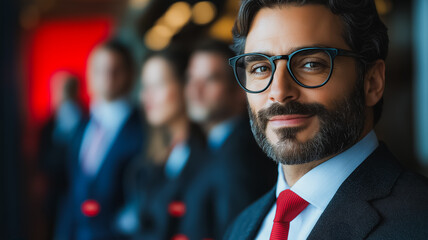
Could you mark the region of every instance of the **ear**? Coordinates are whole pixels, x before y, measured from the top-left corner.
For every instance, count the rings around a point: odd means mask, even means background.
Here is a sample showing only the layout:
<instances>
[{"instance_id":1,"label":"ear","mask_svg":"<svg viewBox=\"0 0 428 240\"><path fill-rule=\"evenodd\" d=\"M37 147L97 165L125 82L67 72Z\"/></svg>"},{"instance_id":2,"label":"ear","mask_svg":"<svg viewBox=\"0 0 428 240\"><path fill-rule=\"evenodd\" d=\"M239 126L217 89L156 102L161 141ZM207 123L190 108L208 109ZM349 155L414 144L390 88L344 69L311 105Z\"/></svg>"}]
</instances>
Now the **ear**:
<instances>
[{"instance_id":1,"label":"ear","mask_svg":"<svg viewBox=\"0 0 428 240\"><path fill-rule=\"evenodd\" d=\"M380 60L375 61L370 68L366 73L364 81L364 89L366 106L372 107L382 98L385 86L385 64L384 60Z\"/></svg>"}]
</instances>

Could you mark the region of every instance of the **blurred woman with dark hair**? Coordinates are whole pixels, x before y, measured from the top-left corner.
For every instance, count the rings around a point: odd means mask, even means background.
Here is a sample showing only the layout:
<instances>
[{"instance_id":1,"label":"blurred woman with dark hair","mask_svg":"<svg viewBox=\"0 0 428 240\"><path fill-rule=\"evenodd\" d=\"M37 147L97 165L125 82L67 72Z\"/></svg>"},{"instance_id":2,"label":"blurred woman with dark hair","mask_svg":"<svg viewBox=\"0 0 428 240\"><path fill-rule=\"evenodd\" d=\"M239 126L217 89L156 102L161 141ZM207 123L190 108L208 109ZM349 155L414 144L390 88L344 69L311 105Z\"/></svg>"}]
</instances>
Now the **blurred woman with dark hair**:
<instances>
[{"instance_id":1,"label":"blurred woman with dark hair","mask_svg":"<svg viewBox=\"0 0 428 240\"><path fill-rule=\"evenodd\" d=\"M192 124L187 116L184 94L185 74L188 55L175 48L170 49L149 55L142 67L141 83L142 85L141 100L148 124L151 128L147 147L144 154L129 167L128 178L126 182L130 197L128 201L128 210L123 212L119 220L119 226L123 231L142 239L170 239L175 233L178 226L180 217L184 215L186 206L183 201L183 195L193 179L197 171L205 161L204 152L205 145L203 133L196 125Z\"/></svg>"}]
</instances>

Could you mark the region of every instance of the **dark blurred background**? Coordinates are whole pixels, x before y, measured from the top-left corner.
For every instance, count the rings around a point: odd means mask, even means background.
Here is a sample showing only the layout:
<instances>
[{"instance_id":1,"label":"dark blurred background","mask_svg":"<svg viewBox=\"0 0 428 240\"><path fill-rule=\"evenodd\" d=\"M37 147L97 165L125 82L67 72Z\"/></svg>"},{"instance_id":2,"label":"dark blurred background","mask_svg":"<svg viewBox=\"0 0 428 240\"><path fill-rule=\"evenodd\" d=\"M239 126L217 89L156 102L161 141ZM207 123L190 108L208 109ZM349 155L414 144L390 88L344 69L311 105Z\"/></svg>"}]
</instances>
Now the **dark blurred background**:
<instances>
[{"instance_id":1,"label":"dark blurred background","mask_svg":"<svg viewBox=\"0 0 428 240\"><path fill-rule=\"evenodd\" d=\"M87 109L90 98L86 83L86 65L89 53L95 45L112 36L117 37L132 46L134 57L140 63L148 50L159 50L165 48L172 41L180 42L185 46L191 46L197 39L208 36L232 42L231 30L239 5L239 0L198 1L194 0L181 1L167 0L4 0L0 2L1 46L1 119L0 123L1 139L0 149L1 169L0 177L2 194L0 198L1 219L0 228L0 239L47 239L45 210L42 206L42 200L46 192L46 178L39 170L37 159L39 134L43 125L53 113L57 103L59 88L49 80L60 71L65 71L75 74L80 81L80 98ZM376 0L378 10L389 29L390 49L387 64L387 81L383 116L377 127L378 137L387 144L404 165L416 171L428 176L428 50L428 38L428 1L422 0L405 1L391 0Z\"/></svg>"}]
</instances>

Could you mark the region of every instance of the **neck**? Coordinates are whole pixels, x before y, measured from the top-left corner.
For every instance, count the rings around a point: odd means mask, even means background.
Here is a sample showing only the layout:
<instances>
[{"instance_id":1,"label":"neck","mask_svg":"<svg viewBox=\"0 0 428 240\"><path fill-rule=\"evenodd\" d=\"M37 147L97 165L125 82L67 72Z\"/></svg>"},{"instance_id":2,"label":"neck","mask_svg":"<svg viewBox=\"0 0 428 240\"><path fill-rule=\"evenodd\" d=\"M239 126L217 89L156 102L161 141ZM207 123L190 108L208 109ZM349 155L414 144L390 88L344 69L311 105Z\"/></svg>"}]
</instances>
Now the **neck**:
<instances>
[{"instance_id":1,"label":"neck","mask_svg":"<svg viewBox=\"0 0 428 240\"><path fill-rule=\"evenodd\" d=\"M311 170L317 166L331 158L332 157L329 157L324 159L318 160L303 164L289 165L282 165L282 167L285 179L288 185L291 187L302 177Z\"/></svg>"},{"instance_id":2,"label":"neck","mask_svg":"<svg viewBox=\"0 0 428 240\"><path fill-rule=\"evenodd\" d=\"M185 141L188 138L190 127L189 121L186 115L182 115L177 118L170 124L169 123L168 129L171 135L170 134L171 138L170 144L174 145L175 144Z\"/></svg>"},{"instance_id":3,"label":"neck","mask_svg":"<svg viewBox=\"0 0 428 240\"><path fill-rule=\"evenodd\" d=\"M240 114L234 114L236 115L231 115L226 118L222 118L221 120L215 120L209 121L204 123L202 127L206 135L208 136L213 129L220 124L233 118L240 116Z\"/></svg>"},{"instance_id":4,"label":"neck","mask_svg":"<svg viewBox=\"0 0 428 240\"><path fill-rule=\"evenodd\" d=\"M223 121L210 121L205 123L204 123L202 127L204 132L208 136L212 129L216 126L222 122Z\"/></svg>"}]
</instances>

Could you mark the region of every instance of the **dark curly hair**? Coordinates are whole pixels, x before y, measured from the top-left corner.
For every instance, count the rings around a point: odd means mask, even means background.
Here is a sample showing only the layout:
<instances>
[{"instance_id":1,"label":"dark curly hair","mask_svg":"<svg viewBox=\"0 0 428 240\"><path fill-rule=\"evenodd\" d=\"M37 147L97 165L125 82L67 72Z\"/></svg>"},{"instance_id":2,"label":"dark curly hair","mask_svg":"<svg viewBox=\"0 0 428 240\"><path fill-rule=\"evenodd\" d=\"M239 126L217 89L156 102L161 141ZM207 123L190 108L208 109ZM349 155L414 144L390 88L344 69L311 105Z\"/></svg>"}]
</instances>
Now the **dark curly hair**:
<instances>
[{"instance_id":1,"label":"dark curly hair","mask_svg":"<svg viewBox=\"0 0 428 240\"><path fill-rule=\"evenodd\" d=\"M357 68L359 79L363 79L367 69L370 69L372 63L379 59L385 60L387 56L389 40L387 32L387 28L381 20L377 12L375 4L373 0L243 0L239 12L236 22L232 31L234 40L233 49L237 54L243 54L245 47L246 39L253 20L258 11L263 8L272 8L283 5L292 4L299 6L310 4L320 4L326 6L334 14L340 16L344 27L342 35L348 46L355 52L362 56L361 61L358 61ZM383 97L374 107L374 125L378 122L382 113Z\"/></svg>"}]
</instances>

